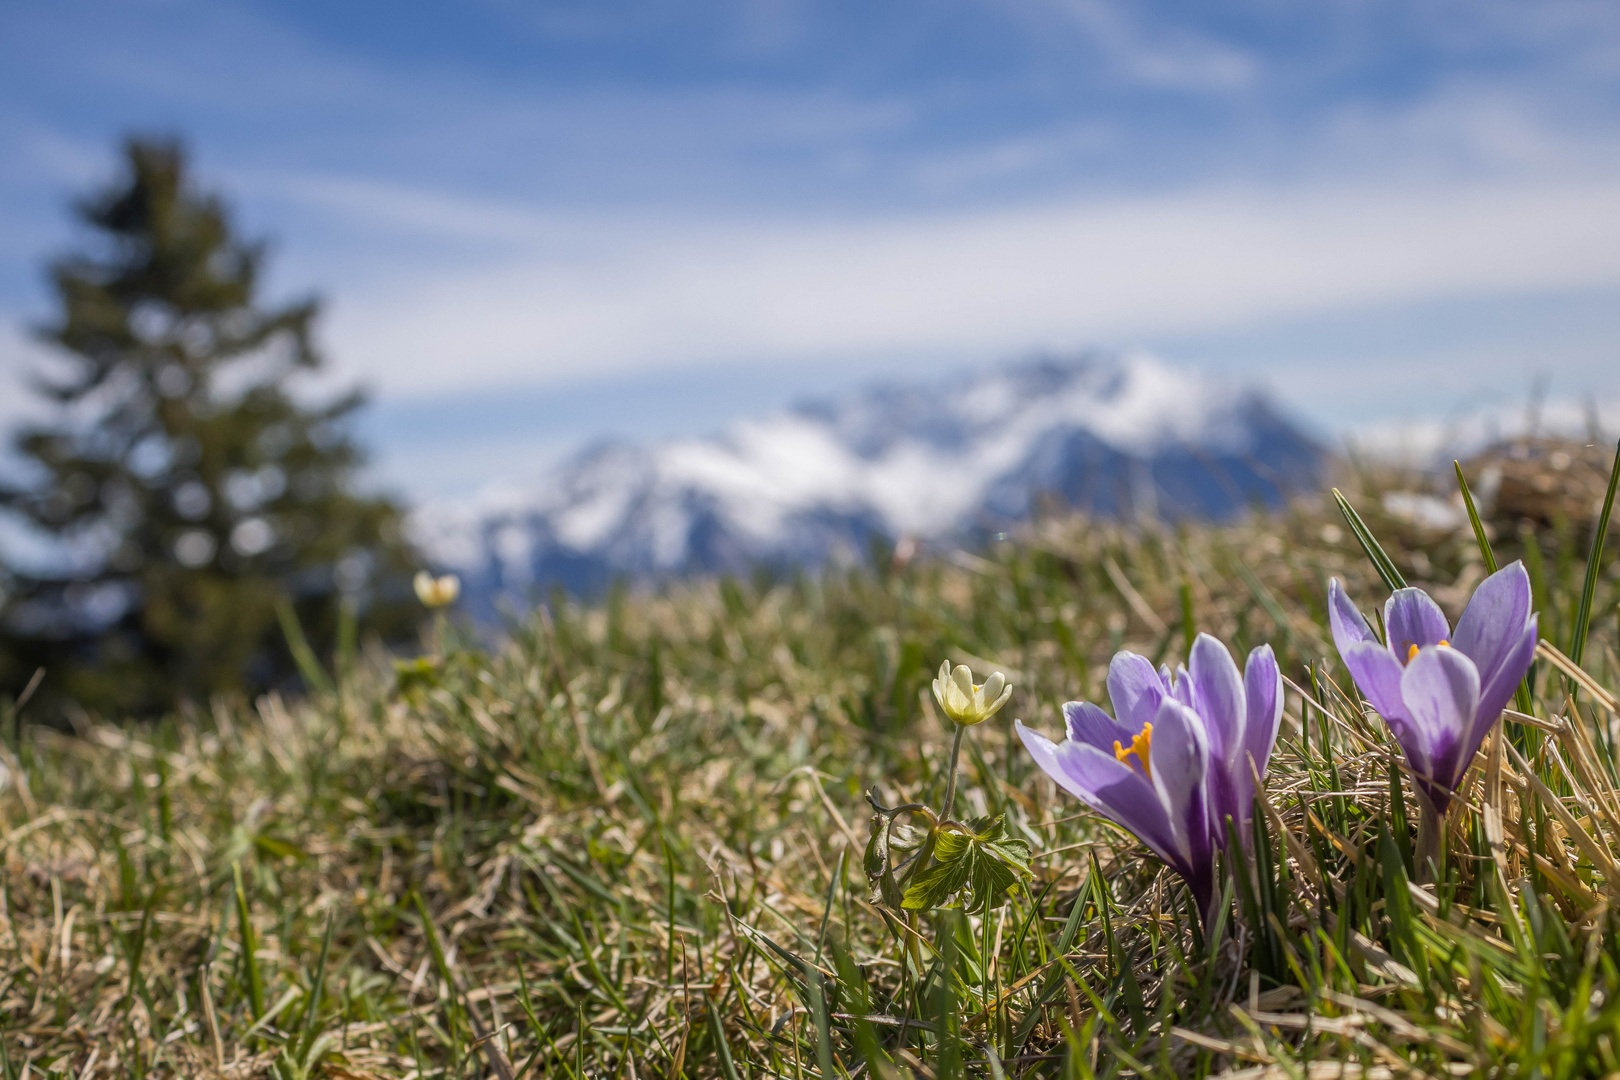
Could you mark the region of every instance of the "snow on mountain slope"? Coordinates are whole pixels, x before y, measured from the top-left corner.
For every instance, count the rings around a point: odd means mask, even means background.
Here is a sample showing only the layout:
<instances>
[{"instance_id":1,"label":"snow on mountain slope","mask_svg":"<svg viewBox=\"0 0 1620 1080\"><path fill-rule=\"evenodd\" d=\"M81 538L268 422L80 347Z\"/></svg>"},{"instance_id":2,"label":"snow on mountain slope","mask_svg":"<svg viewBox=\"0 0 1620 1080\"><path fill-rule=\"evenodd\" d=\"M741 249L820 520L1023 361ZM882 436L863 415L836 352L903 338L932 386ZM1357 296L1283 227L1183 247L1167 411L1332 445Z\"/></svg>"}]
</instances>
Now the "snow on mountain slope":
<instances>
[{"instance_id":1,"label":"snow on mountain slope","mask_svg":"<svg viewBox=\"0 0 1620 1080\"><path fill-rule=\"evenodd\" d=\"M1073 359L1032 361L973 376L949 376L906 385L885 385L736 424L721 436L640 446L612 442L584 452L533 489L507 488L460 507L425 507L414 517L415 534L433 559L462 573L470 596L485 604L498 593L528 594L557 585L589 594L618 577L645 580L692 572L741 571L758 564L811 564L862 555L873 537L960 538L1027 518L1042 498L1107 516L1221 517L1315 483L1324 451L1252 391L1141 357L1088 354Z\"/></svg>"}]
</instances>

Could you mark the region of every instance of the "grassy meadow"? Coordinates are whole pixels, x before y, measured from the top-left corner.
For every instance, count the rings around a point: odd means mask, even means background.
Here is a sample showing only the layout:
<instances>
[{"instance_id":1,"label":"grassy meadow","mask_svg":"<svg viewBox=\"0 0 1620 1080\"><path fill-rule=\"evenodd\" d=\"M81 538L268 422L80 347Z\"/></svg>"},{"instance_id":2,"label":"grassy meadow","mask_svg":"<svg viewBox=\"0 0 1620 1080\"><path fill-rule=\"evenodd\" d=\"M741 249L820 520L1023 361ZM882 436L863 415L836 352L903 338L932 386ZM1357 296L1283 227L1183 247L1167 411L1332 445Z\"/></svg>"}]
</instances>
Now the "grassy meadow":
<instances>
[{"instance_id":1,"label":"grassy meadow","mask_svg":"<svg viewBox=\"0 0 1620 1080\"><path fill-rule=\"evenodd\" d=\"M791 579L707 582L537 612L492 646L449 619L426 630L419 660L361 650L310 671L307 697L203 704L149 726L78 716L70 731L31 724L27 704L0 713L0 1029L3 1077L556 1077L694 1078L1242 1076L1246 1078L1607 1076L1620 1071L1620 728L1616 537L1589 577L1593 513L1491 521L1493 556L1527 562L1543 639L1522 715L1488 738L1448 824L1441 879L1416 885L1414 796L1395 742L1346 677L1327 630L1327 580L1336 575L1367 612L1390 590L1327 494L1220 527L1131 527L1057 516L977 552L937 553ZM1122 647L1175 665L1201 629L1243 654L1270 641L1289 683L1254 858L1219 927L1201 928L1185 887L1128 835L1091 814L1040 774L1012 731L1013 718L1058 736L1064 700L1106 701L1107 662ZM874 798L940 806L952 733L927 688L942 659L1006 673L1016 689L1006 709L965 736L956 811L993 817L1030 851L1030 873L999 906L904 912L885 904L864 873ZM1415 478L1367 473L1340 480L1398 573L1431 591L1454 620L1487 567L1472 528L1428 528L1383 512L1382 491ZM1584 598L1591 634L1575 643Z\"/></svg>"}]
</instances>

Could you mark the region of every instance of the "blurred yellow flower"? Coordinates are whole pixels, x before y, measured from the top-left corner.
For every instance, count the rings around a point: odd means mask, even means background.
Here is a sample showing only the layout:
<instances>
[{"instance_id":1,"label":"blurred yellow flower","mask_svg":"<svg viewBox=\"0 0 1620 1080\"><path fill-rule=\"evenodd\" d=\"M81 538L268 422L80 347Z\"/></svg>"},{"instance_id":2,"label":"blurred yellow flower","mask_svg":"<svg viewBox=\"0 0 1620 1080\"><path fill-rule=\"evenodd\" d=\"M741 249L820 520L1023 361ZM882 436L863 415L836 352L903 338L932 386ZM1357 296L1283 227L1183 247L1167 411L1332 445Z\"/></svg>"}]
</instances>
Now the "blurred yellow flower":
<instances>
[{"instance_id":1,"label":"blurred yellow flower","mask_svg":"<svg viewBox=\"0 0 1620 1080\"><path fill-rule=\"evenodd\" d=\"M431 609L443 608L455 603L460 593L460 582L457 575L451 574L436 577L424 570L416 575L413 583L416 594L423 605Z\"/></svg>"},{"instance_id":2,"label":"blurred yellow flower","mask_svg":"<svg viewBox=\"0 0 1620 1080\"><path fill-rule=\"evenodd\" d=\"M942 665L932 687L936 699L948 717L959 725L972 725L980 723L994 715L1010 698L1012 688L1002 673L994 672L980 685L973 684L971 670L963 664L953 668L947 660Z\"/></svg>"}]
</instances>

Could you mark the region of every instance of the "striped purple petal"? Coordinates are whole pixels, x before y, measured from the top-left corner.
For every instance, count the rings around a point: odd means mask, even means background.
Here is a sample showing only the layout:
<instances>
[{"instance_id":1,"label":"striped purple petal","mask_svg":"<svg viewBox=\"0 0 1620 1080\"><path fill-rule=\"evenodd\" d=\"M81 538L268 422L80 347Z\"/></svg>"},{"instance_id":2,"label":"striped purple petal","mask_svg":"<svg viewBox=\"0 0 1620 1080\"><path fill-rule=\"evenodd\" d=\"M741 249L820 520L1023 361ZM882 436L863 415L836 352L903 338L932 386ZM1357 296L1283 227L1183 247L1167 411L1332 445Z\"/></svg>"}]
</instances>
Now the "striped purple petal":
<instances>
[{"instance_id":1,"label":"striped purple petal","mask_svg":"<svg viewBox=\"0 0 1620 1080\"><path fill-rule=\"evenodd\" d=\"M1407 665L1402 678L1402 695L1410 714L1410 725L1402 744L1414 773L1431 783L1424 785L1437 813L1443 814L1477 746L1468 740L1478 708L1480 688L1478 671L1471 660L1455 648L1428 645Z\"/></svg>"},{"instance_id":2,"label":"striped purple petal","mask_svg":"<svg viewBox=\"0 0 1620 1080\"><path fill-rule=\"evenodd\" d=\"M1165 694L1165 690L1159 675L1145 657L1122 650L1114 656L1110 664L1107 681L1110 698L1119 721L1132 732L1140 732L1144 725L1152 721Z\"/></svg>"},{"instance_id":3,"label":"striped purple petal","mask_svg":"<svg viewBox=\"0 0 1620 1080\"><path fill-rule=\"evenodd\" d=\"M1361 613L1349 599L1337 578L1332 578L1329 587L1329 606L1330 624L1335 643L1341 654L1353 643L1361 641L1371 641L1381 644Z\"/></svg>"},{"instance_id":4,"label":"striped purple petal","mask_svg":"<svg viewBox=\"0 0 1620 1080\"><path fill-rule=\"evenodd\" d=\"M1450 636L1450 626L1443 612L1429 595L1418 588L1403 588L1395 591L1385 605L1385 625L1388 646L1392 654L1403 664L1407 662L1410 650L1414 645L1420 649L1447 640Z\"/></svg>"},{"instance_id":5,"label":"striped purple petal","mask_svg":"<svg viewBox=\"0 0 1620 1080\"><path fill-rule=\"evenodd\" d=\"M1404 751L1418 787L1437 812L1445 813L1484 738L1501 714L1533 660L1538 637L1528 574L1517 561L1488 577L1476 590L1453 632L1436 603L1418 588L1397 589L1386 605L1387 648L1376 645L1372 634L1335 579L1329 589L1330 622L1341 656L1361 692L1386 721Z\"/></svg>"},{"instance_id":6,"label":"striped purple petal","mask_svg":"<svg viewBox=\"0 0 1620 1080\"><path fill-rule=\"evenodd\" d=\"M1141 774L1093 746L1072 742L1056 744L1045 736L1015 720L1015 730L1041 769L1059 786L1097 812L1134 834L1164 862L1180 872L1188 867L1168 811L1152 783Z\"/></svg>"},{"instance_id":7,"label":"striped purple petal","mask_svg":"<svg viewBox=\"0 0 1620 1080\"><path fill-rule=\"evenodd\" d=\"M1266 775L1270 755L1279 731L1283 707L1283 690L1281 674L1272 647L1267 643L1252 650L1246 662L1244 676L1246 710L1244 750L1238 761L1241 776L1247 787L1243 808L1248 812L1253 796L1253 778L1256 774L1263 780Z\"/></svg>"},{"instance_id":8,"label":"striped purple petal","mask_svg":"<svg viewBox=\"0 0 1620 1080\"><path fill-rule=\"evenodd\" d=\"M1112 753L1116 741L1129 746L1134 736L1140 732L1140 728L1133 730L1109 715L1096 705L1089 702L1067 702L1062 707L1069 739Z\"/></svg>"},{"instance_id":9,"label":"striped purple petal","mask_svg":"<svg viewBox=\"0 0 1620 1080\"><path fill-rule=\"evenodd\" d=\"M1246 819L1251 785L1244 783L1237 764L1245 749L1246 697L1241 676L1230 654L1222 643L1208 634L1198 634L1190 653L1191 688L1196 713L1206 730L1210 760L1210 810L1212 827L1224 831L1224 821L1229 816L1242 827Z\"/></svg>"},{"instance_id":10,"label":"striped purple petal","mask_svg":"<svg viewBox=\"0 0 1620 1080\"><path fill-rule=\"evenodd\" d=\"M1401 695L1401 682L1405 666L1382 645L1369 641L1357 641L1341 651L1341 657L1357 687L1378 713L1395 728L1407 722L1407 711Z\"/></svg>"}]
</instances>

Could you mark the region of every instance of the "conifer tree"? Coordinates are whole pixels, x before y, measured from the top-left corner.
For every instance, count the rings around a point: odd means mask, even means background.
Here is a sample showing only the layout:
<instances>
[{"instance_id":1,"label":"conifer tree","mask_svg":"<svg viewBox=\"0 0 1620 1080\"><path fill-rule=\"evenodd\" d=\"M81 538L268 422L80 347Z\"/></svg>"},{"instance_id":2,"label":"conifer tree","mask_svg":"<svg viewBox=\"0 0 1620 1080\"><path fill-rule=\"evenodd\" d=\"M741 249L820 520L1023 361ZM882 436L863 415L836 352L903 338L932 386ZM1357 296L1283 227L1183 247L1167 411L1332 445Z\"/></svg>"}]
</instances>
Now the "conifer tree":
<instances>
[{"instance_id":1,"label":"conifer tree","mask_svg":"<svg viewBox=\"0 0 1620 1080\"><path fill-rule=\"evenodd\" d=\"M355 494L352 481L362 458L345 425L360 396L311 405L288 382L322 366L311 335L315 301L267 309L257 299L265 246L237 238L222 200L194 189L178 142L132 139L125 145L126 176L76 207L94 242L49 268L60 315L40 333L63 363L36 381L54 406L51 422L23 429L15 444L35 480L0 492L0 503L48 541L42 566L9 568L4 623L12 689L42 664L52 690L103 710L140 714L223 692L268 688L287 678L293 662L278 622L277 604L290 602L317 643L330 640L345 596L374 628L398 633L412 616L406 576L414 559L400 537L400 510L388 500Z\"/></svg>"}]
</instances>

